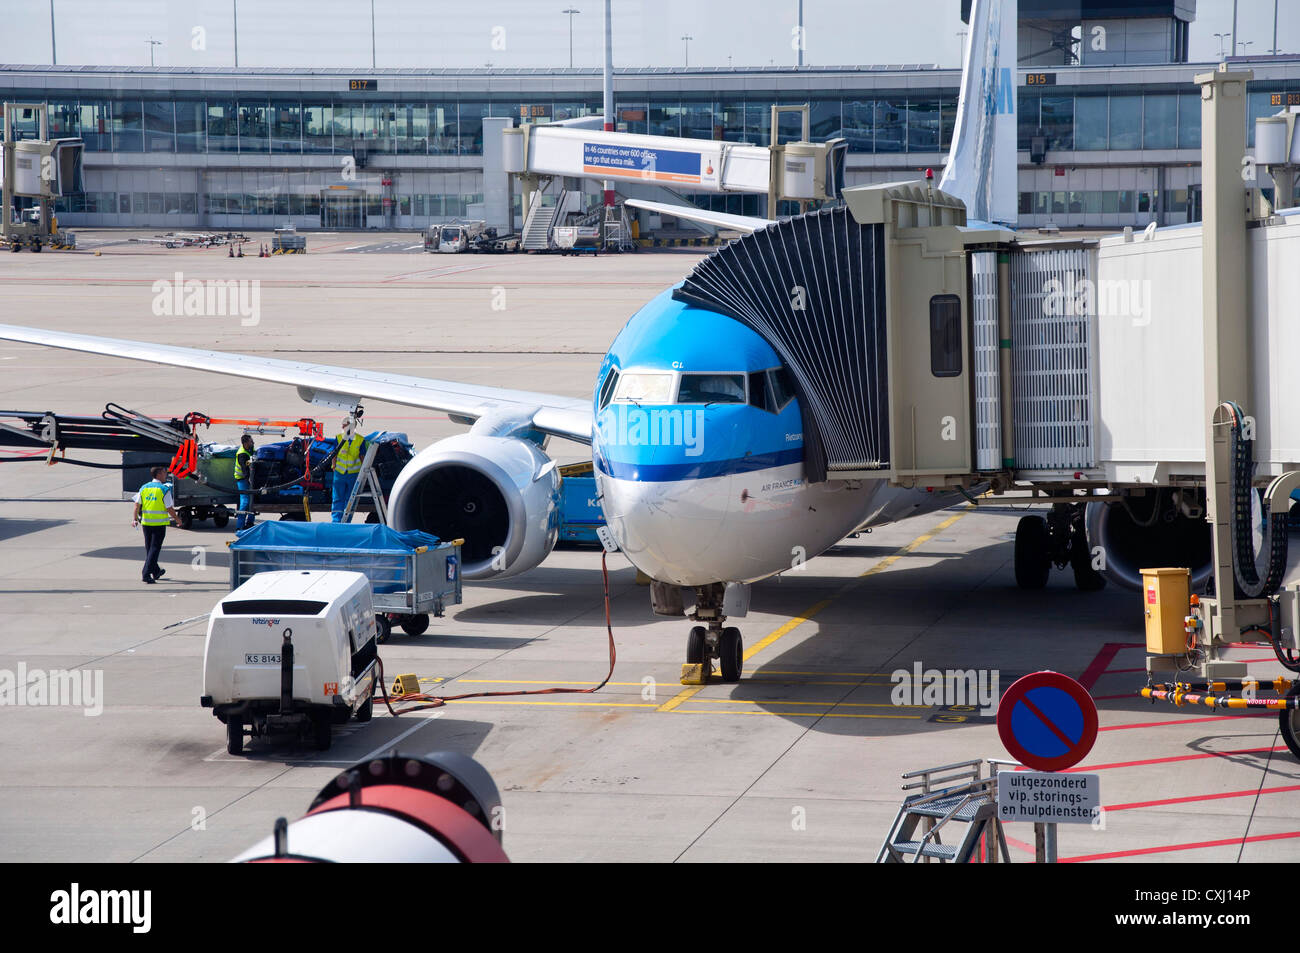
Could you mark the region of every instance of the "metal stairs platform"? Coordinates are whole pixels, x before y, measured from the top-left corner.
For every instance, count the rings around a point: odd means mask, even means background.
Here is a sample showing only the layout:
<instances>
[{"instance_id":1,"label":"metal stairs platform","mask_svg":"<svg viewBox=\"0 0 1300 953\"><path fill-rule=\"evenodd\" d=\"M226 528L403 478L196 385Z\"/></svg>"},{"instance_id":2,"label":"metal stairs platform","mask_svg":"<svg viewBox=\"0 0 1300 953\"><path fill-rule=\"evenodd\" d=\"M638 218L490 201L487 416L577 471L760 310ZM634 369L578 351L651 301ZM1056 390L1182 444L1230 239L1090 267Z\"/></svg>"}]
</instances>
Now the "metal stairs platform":
<instances>
[{"instance_id":1,"label":"metal stairs platform","mask_svg":"<svg viewBox=\"0 0 1300 953\"><path fill-rule=\"evenodd\" d=\"M562 203L544 207L539 199L530 208L527 221L523 224L521 246L524 251L550 251L550 233Z\"/></svg>"},{"instance_id":2,"label":"metal stairs platform","mask_svg":"<svg viewBox=\"0 0 1300 953\"><path fill-rule=\"evenodd\" d=\"M901 807L877 857L876 863L899 863L912 862L966 863L976 860L991 821L1004 861L1009 861L1005 838L996 820L997 805L996 774L983 778L981 760L947 765L905 773L903 790L921 789L919 793L908 796ZM989 843L984 860L993 863L997 858L995 846Z\"/></svg>"}]
</instances>

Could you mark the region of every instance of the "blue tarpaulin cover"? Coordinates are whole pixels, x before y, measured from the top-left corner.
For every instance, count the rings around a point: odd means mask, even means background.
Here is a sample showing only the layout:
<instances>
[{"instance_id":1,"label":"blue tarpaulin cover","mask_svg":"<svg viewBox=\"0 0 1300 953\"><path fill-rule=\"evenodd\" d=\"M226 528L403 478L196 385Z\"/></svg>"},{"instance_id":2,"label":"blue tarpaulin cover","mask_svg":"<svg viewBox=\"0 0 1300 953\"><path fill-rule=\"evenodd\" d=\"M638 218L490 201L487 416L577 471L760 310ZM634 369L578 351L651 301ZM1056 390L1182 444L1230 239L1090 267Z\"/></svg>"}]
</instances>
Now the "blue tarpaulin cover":
<instances>
[{"instance_id":1,"label":"blue tarpaulin cover","mask_svg":"<svg viewBox=\"0 0 1300 953\"><path fill-rule=\"evenodd\" d=\"M419 547L434 547L440 543L439 537L417 530L400 532L379 524L316 522L274 521L258 523L241 533L231 547L236 550L303 549L318 551L355 552L412 553Z\"/></svg>"}]
</instances>

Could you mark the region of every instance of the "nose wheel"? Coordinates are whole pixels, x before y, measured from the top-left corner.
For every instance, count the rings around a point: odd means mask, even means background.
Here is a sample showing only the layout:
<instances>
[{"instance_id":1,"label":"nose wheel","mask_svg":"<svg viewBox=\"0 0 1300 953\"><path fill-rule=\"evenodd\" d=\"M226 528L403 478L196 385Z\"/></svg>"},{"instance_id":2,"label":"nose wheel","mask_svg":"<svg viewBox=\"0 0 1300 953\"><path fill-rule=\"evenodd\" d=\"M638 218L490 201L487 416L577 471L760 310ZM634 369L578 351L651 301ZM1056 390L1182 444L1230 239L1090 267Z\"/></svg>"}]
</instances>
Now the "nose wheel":
<instances>
[{"instance_id":1,"label":"nose wheel","mask_svg":"<svg viewBox=\"0 0 1300 953\"><path fill-rule=\"evenodd\" d=\"M686 650L686 663L684 667L682 680L684 684L706 684L714 670L713 660L717 659L717 669L724 683L739 683L743 669L743 640L739 629L735 627L722 627L720 620L707 627L693 626L688 635Z\"/></svg>"}]
</instances>

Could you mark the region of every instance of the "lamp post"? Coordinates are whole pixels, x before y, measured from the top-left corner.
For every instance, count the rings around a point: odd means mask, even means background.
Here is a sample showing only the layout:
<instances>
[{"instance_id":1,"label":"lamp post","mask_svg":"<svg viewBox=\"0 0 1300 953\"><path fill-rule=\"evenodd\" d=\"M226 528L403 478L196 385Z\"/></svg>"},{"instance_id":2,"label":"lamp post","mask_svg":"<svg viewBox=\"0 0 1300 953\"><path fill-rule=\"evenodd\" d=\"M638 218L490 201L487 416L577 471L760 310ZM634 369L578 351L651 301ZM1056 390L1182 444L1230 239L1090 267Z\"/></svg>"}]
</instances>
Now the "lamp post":
<instances>
[{"instance_id":1,"label":"lamp post","mask_svg":"<svg viewBox=\"0 0 1300 953\"><path fill-rule=\"evenodd\" d=\"M1230 36L1230 34L1225 32L1226 33L1215 33L1214 36L1219 40L1220 48L1220 59L1221 61L1225 58L1224 40Z\"/></svg>"},{"instance_id":2,"label":"lamp post","mask_svg":"<svg viewBox=\"0 0 1300 953\"><path fill-rule=\"evenodd\" d=\"M571 7L562 11L562 13L568 15L569 21L569 68L573 69L573 17L581 13L581 11Z\"/></svg>"},{"instance_id":3,"label":"lamp post","mask_svg":"<svg viewBox=\"0 0 1300 953\"><path fill-rule=\"evenodd\" d=\"M162 44L162 42L150 38L146 41L149 45L150 59L150 66L152 67L155 65L154 60L154 47Z\"/></svg>"},{"instance_id":4,"label":"lamp post","mask_svg":"<svg viewBox=\"0 0 1300 953\"><path fill-rule=\"evenodd\" d=\"M689 67L689 42L694 38L689 35L684 35L680 38L684 41L684 66Z\"/></svg>"}]
</instances>

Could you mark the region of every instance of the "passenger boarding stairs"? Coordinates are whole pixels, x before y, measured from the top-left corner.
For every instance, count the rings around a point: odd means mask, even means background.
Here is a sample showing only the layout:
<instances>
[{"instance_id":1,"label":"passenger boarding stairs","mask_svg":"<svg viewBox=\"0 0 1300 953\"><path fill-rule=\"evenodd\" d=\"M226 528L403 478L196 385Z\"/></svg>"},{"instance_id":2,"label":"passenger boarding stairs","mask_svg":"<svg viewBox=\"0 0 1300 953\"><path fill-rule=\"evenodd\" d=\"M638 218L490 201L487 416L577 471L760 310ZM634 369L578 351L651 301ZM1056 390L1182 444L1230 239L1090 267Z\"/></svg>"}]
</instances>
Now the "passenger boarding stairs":
<instances>
[{"instance_id":1,"label":"passenger boarding stairs","mask_svg":"<svg viewBox=\"0 0 1300 953\"><path fill-rule=\"evenodd\" d=\"M581 210L584 200L583 193L577 190L566 190L561 190L554 205L546 206L541 203L541 192L535 193L535 197L523 226L521 238L521 248L525 251L552 251L552 231L555 226L567 224L582 224L578 222L565 222L569 217Z\"/></svg>"},{"instance_id":2,"label":"passenger boarding stairs","mask_svg":"<svg viewBox=\"0 0 1300 953\"><path fill-rule=\"evenodd\" d=\"M986 846L984 862L996 862L999 847L1004 863L1010 860L1004 835L997 821L997 784L996 767L990 777L982 777L982 761L977 760L915 771L902 775L904 791L921 789L905 800L876 859L877 863L915 863L919 862L966 863L976 860L985 832L995 831L997 844L990 841Z\"/></svg>"}]
</instances>

